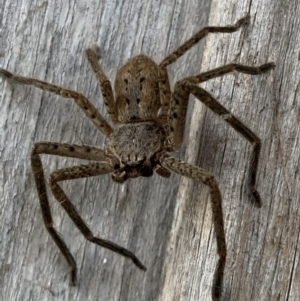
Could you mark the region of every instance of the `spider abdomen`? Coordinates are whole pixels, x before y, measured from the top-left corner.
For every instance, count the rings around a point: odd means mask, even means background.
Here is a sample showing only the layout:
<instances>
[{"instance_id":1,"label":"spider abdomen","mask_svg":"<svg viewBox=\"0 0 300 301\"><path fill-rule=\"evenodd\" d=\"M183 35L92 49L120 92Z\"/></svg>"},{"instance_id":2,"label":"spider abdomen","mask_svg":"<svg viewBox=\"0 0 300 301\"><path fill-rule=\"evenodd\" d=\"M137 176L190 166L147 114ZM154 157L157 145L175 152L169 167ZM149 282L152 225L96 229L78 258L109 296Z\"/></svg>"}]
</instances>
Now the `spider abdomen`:
<instances>
[{"instance_id":1,"label":"spider abdomen","mask_svg":"<svg viewBox=\"0 0 300 301\"><path fill-rule=\"evenodd\" d=\"M144 55L139 55L128 61L117 73L115 82L116 102L116 106L118 114L118 118L119 122L128 122L138 120L144 120L155 119L161 106L159 83L159 67L152 59Z\"/></svg>"}]
</instances>

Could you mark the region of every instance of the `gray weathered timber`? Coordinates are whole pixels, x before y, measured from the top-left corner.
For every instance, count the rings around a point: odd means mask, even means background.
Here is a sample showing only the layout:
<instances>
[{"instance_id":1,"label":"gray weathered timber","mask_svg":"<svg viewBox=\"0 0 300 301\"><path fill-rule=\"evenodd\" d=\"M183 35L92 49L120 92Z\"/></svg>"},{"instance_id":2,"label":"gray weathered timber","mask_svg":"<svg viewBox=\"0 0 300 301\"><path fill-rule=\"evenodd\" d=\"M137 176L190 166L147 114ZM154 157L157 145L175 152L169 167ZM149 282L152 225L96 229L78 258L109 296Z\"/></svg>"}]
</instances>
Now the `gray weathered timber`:
<instances>
[{"instance_id":1,"label":"gray weathered timber","mask_svg":"<svg viewBox=\"0 0 300 301\"><path fill-rule=\"evenodd\" d=\"M209 24L218 24L235 20L237 16L249 11L253 19L249 27L234 36L224 35L220 37L211 35L206 41L201 69L208 70L232 61L251 65L272 61L278 65L271 74L254 77L237 74L217 79L205 85L221 102L260 136L263 142L258 179L258 187L263 200L263 206L259 210L251 205L244 189L251 148L245 141L218 119L197 103L194 108L191 122L193 130L190 134L186 157L217 175L224 198L225 224L228 247L228 256L223 295L223 300L300 300L299 230L300 224L299 171L299 116L300 111L299 90L299 44L300 14L299 5L293 4L287 5L282 1L232 1L228 2L212 1ZM168 245L165 263L166 276L160 300L210 300L211 262L215 260L215 243L211 228L211 209L207 200L208 192L205 188L182 178L178 193L171 235Z\"/></svg>"},{"instance_id":2,"label":"gray weathered timber","mask_svg":"<svg viewBox=\"0 0 300 301\"><path fill-rule=\"evenodd\" d=\"M215 174L222 190L228 253L225 275L223 299L232 301L243 300L300 300L299 229L300 225L299 170L299 121L300 112L299 89L300 9L296 1L287 3L278 0L250 1L160 1L41 1L0 1L0 66L18 74L41 79L83 92L104 115L105 112L98 84L84 54L86 48L96 44L102 48L102 67L113 82L117 70L132 56L145 53L158 62L203 26L232 24L248 12L252 15L250 26L236 33L211 35L169 68L172 81L232 62L256 66L273 60L277 65L275 70L260 76L234 74L215 79L204 85L218 100L251 128L263 141L258 177L258 186L264 205L260 210L252 205L245 189L251 146L220 119L191 98L190 132L186 136L186 147L176 155ZM95 234L113 241L133 251L149 269L146 273L138 270L129 260L86 242L54 198L50 197L56 227L65 239L77 261L79 282L78 287L70 287L68 266L44 227L30 166L30 153L35 141L55 141L92 144L102 147L105 142L102 136L71 101L32 88L14 85L0 79L0 292L0 300L150 300L211 300L212 277L217 259L215 238L213 234L208 187L173 175L168 180L157 177L131 180L123 185L116 184L108 176L72 181L63 184L64 189ZM47 175L56 168L73 165L79 161L51 156L42 156Z\"/></svg>"}]
</instances>

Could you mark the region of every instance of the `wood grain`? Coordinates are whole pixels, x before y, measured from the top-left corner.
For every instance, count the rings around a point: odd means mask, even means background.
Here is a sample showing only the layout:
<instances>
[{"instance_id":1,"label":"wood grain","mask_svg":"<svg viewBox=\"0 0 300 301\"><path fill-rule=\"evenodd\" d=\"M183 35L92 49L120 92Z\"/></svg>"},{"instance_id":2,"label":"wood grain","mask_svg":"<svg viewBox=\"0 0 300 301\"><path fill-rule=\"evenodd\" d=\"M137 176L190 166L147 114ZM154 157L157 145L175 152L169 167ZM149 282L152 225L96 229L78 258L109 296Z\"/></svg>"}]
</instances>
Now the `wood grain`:
<instances>
[{"instance_id":1,"label":"wood grain","mask_svg":"<svg viewBox=\"0 0 300 301\"><path fill-rule=\"evenodd\" d=\"M300 117L299 90L300 8L296 1L287 3L278 0L250 1L137 1L23 1L18 0L0 2L0 66L20 75L34 77L76 90L88 97L103 115L107 117L99 86L85 56L85 50L95 44L102 49L102 68L113 82L117 71L130 57L142 53L151 56L157 63L203 26L232 24L247 13L251 15L251 24L237 33L211 35L169 68L172 85L181 78L234 62L250 65L259 65L271 61L276 63L276 69L259 77L236 73L212 80L202 85L228 109L250 127L262 140L262 152L258 173L258 187L264 204L260 210L252 205L245 186L251 151L251 146L222 120L191 98L189 125L184 148L174 156L202 167L216 176L222 193L228 251L228 257L225 272L223 300L235 301L240 300L300 300L299 235L300 231L299 178L299 127ZM128 300L132 301L141 300L211 300L212 277L217 259L215 238L213 232L208 188L173 174L168 180L155 176L149 179L134 179L123 185L115 184L108 175L63 183L63 188L94 233L122 245L135 253L148 268L146 273L139 270L129 261L109 251L97 247L85 240L52 196L50 200L56 227L65 239L76 259L79 271L79 286L70 288L68 266L44 227L30 166L30 152L35 142L46 141L96 145L102 148L106 140L71 101L29 87L13 85L0 78L0 292L0 300ZM45 155L42 159L47 175L56 168L74 165L76 160Z\"/></svg>"}]
</instances>

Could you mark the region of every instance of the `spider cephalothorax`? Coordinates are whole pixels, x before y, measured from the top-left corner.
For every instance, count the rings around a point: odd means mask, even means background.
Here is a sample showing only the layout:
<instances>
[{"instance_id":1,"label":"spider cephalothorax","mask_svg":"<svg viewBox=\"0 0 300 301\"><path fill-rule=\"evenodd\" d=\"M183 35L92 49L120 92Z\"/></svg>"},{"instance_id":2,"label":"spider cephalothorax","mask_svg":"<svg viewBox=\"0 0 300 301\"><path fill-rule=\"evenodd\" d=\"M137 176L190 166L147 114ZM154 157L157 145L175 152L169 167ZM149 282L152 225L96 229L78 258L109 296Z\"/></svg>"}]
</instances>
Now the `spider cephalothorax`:
<instances>
[{"instance_id":1,"label":"spider cephalothorax","mask_svg":"<svg viewBox=\"0 0 300 301\"><path fill-rule=\"evenodd\" d=\"M133 123L124 124L117 126L116 130L111 134L107 150L109 152L119 159L119 164L113 174L113 179L119 182L122 182L129 178L134 178L140 176L148 177L153 175L153 171L157 166L157 154L163 150L164 142L164 130L157 121L146 121L140 120Z\"/></svg>"},{"instance_id":2,"label":"spider cephalothorax","mask_svg":"<svg viewBox=\"0 0 300 301\"><path fill-rule=\"evenodd\" d=\"M96 161L85 165L72 166L54 171L50 176L50 186L53 194L66 211L85 238L92 242L129 258L141 269L147 270L133 253L107 240L94 236L58 183L62 181L111 173L114 181L123 182L129 178L133 178L141 176L148 177L152 175L154 170L161 176L168 177L172 171L179 174L203 183L210 188L213 219L217 243L217 248L219 259L215 273L212 289L212 300L221 300L223 277L226 260L226 241L225 237L221 195L217 182L213 176L202 168L191 165L169 155L169 153L178 149L182 146L189 95L192 94L215 113L220 116L254 146L251 161L249 186L256 204L260 207L261 203L260 197L255 187L257 169L261 143L259 138L246 126L214 99L212 95L197 85L202 82L235 71L248 74L257 75L268 71L276 65L269 63L257 67L253 67L237 64L229 64L194 76L188 77L176 83L173 92L171 92L167 70L167 66L173 63L194 45L209 33L227 32L231 33L248 23L250 18L246 16L233 25L221 27L206 27L201 30L158 64L145 55L140 55L128 61L117 73L115 85L115 98L112 90L111 85L98 62L99 56L95 50L87 49L87 57L100 83L103 97L114 128L107 121L84 95L40 80L14 75L5 69L0 69L1 75L17 83L32 85L44 90L54 93L66 98L72 98L94 124L109 139L105 150L94 146L78 145L62 143L44 142L36 143L32 151L31 162L45 225L48 231L72 268L71 277L72 284L76 284L76 263L66 244L54 227L46 190L46 184L40 154L49 154Z\"/></svg>"}]
</instances>

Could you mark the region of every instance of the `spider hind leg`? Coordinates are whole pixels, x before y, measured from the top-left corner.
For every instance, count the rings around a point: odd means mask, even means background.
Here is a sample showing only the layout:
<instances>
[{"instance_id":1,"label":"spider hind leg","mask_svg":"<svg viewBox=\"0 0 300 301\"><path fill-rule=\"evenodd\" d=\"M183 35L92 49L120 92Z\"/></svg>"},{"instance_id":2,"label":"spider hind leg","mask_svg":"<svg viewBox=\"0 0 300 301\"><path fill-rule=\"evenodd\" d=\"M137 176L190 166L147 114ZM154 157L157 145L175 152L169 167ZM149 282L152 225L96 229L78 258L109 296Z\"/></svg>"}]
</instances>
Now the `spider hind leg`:
<instances>
[{"instance_id":1,"label":"spider hind leg","mask_svg":"<svg viewBox=\"0 0 300 301\"><path fill-rule=\"evenodd\" d=\"M200 74L196 76L191 76L176 83L172 99L168 117L170 128L169 139L174 150L178 149L182 146L184 131L189 95L192 94L215 113L221 117L241 135L253 145L253 149L250 161L251 162L249 170L249 186L252 197L256 206L261 208L261 199L256 187L256 177L261 146L261 141L258 136L253 133L250 129L233 115L212 96L212 95L202 88L195 85L216 77L222 76L228 73L235 71L247 74L256 75L264 73L275 67L275 64L271 62L257 67L248 66L237 64L229 64Z\"/></svg>"}]
</instances>

